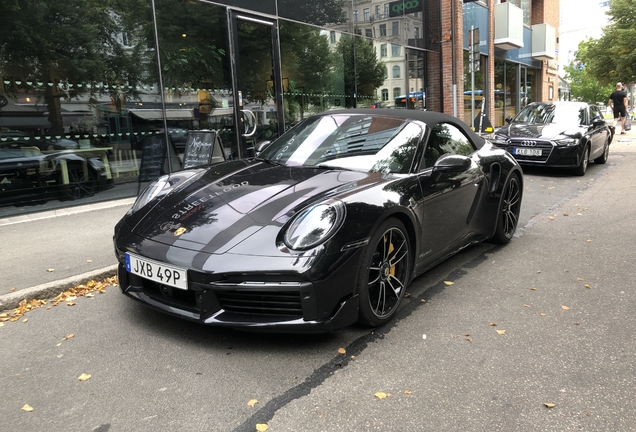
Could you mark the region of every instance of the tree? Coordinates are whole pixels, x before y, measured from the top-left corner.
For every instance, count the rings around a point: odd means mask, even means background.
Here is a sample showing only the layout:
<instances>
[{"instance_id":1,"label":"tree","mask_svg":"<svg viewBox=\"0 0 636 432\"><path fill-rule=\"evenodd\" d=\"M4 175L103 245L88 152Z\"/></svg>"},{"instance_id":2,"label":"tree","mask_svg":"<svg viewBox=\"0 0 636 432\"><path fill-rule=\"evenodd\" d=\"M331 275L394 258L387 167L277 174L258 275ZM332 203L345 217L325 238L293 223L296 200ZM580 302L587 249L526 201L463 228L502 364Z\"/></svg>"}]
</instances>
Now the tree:
<instances>
[{"instance_id":1,"label":"tree","mask_svg":"<svg viewBox=\"0 0 636 432\"><path fill-rule=\"evenodd\" d=\"M571 64L565 66L565 70L566 74L565 79L569 81L572 97L575 99L597 104L606 102L614 87L610 84L601 85L596 77L591 74L590 66L581 61L577 60ZM579 48L576 54L577 58L582 57L587 57L588 42L583 41L579 44Z\"/></svg>"},{"instance_id":2,"label":"tree","mask_svg":"<svg viewBox=\"0 0 636 432\"><path fill-rule=\"evenodd\" d=\"M338 42L337 50L343 59L343 66L344 86L348 107L355 106L356 99L363 98L373 98L377 89L383 84L386 70L385 64L377 59L376 53L371 43L367 40L361 37L347 35L343 35ZM356 95L355 100L352 95Z\"/></svg>"},{"instance_id":3,"label":"tree","mask_svg":"<svg viewBox=\"0 0 636 432\"><path fill-rule=\"evenodd\" d=\"M612 0L608 14L611 20L604 30L600 39L584 41L583 47L579 46L580 51L576 56L584 64L588 74L598 80L601 85L611 85L617 82L636 82L636 51L633 44L636 39L636 17L634 13L636 9L636 0Z\"/></svg>"},{"instance_id":4,"label":"tree","mask_svg":"<svg viewBox=\"0 0 636 432\"><path fill-rule=\"evenodd\" d=\"M76 97L80 94L103 92L110 94L114 103L119 104L122 96L135 94L138 85L144 78L144 54L148 52L147 44L138 31L149 21L149 10L144 0L66 0L61 2L54 0L4 0L0 23L0 72L6 77L15 77L17 82L26 79L38 83L44 90L44 101L48 108L52 133L63 133L63 126L60 99ZM122 39L125 35L131 42L125 46ZM108 83L98 87L97 83Z\"/></svg>"}]
</instances>

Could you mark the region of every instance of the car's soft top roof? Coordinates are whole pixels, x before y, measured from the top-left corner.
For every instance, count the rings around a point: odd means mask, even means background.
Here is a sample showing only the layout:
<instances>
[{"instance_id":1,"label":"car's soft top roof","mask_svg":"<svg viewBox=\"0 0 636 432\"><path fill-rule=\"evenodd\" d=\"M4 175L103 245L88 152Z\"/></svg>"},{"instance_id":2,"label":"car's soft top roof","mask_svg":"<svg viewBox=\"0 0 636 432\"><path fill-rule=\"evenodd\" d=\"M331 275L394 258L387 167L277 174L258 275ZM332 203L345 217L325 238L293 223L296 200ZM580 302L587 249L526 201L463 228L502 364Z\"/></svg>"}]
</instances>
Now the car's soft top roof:
<instances>
[{"instance_id":1,"label":"car's soft top roof","mask_svg":"<svg viewBox=\"0 0 636 432\"><path fill-rule=\"evenodd\" d=\"M431 128L442 122L451 124L457 127L465 133L479 149L485 144L485 139L477 134L467 125L462 121L456 117L442 113L430 111L426 111L402 109L343 109L341 110L329 111L318 114L318 116L343 114L348 115L367 115L388 116L405 119L421 121Z\"/></svg>"}]
</instances>

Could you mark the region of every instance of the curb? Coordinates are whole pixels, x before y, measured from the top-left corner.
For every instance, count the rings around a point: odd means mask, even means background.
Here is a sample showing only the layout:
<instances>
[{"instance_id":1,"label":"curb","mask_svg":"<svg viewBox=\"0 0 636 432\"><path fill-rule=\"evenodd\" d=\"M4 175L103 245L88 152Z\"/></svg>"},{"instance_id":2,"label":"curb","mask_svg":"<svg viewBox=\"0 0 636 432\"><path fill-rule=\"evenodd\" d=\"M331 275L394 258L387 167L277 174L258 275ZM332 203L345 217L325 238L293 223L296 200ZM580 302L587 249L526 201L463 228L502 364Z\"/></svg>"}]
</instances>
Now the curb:
<instances>
[{"instance_id":1,"label":"curb","mask_svg":"<svg viewBox=\"0 0 636 432\"><path fill-rule=\"evenodd\" d=\"M53 298L67 289L82 284L84 284L91 280L99 280L114 276L117 274L117 264L107 267L56 281L50 282L3 295L0 295L0 311L8 310L16 308L22 300L27 300L27 302L33 299L46 299Z\"/></svg>"}]
</instances>

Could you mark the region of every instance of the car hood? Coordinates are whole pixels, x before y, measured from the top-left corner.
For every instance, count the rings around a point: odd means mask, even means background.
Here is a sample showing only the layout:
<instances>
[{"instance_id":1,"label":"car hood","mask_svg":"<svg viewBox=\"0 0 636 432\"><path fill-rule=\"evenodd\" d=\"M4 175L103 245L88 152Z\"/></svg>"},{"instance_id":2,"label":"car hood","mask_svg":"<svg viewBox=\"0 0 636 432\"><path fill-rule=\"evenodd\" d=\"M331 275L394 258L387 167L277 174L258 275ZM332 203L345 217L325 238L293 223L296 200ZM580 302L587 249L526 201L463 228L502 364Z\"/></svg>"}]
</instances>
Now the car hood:
<instances>
[{"instance_id":1,"label":"car hood","mask_svg":"<svg viewBox=\"0 0 636 432\"><path fill-rule=\"evenodd\" d=\"M570 125L566 125L554 123L542 124L512 123L501 131L506 134L511 138L530 138L551 140L561 138L566 136L571 137L575 137L580 136L581 132L580 127L573 127Z\"/></svg>"},{"instance_id":2,"label":"car hood","mask_svg":"<svg viewBox=\"0 0 636 432\"><path fill-rule=\"evenodd\" d=\"M246 239L267 228L267 249L275 246L273 241L284 224L298 211L310 204L319 201L387 180L380 174L316 168L280 166L261 162L250 162L234 161L210 167L199 173L197 179L183 189L169 194L140 220L136 221L133 233L156 242L198 252L219 253L228 252ZM264 251L252 251L257 255Z\"/></svg>"}]
</instances>

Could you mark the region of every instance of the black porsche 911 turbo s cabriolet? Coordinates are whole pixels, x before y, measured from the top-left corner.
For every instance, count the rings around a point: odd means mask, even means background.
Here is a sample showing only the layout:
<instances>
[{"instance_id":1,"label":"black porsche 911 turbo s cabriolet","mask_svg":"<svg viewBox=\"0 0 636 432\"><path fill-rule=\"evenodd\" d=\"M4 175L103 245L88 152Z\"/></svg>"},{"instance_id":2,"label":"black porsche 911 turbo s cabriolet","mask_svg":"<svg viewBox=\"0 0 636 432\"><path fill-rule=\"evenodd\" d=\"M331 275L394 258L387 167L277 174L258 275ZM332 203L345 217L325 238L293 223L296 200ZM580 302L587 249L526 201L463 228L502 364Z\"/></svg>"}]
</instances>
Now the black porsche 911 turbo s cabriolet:
<instances>
[{"instance_id":1,"label":"black porsche 911 turbo s cabriolet","mask_svg":"<svg viewBox=\"0 0 636 432\"><path fill-rule=\"evenodd\" d=\"M395 315L411 279L469 245L489 239L498 243L508 243L516 230L523 192L523 172L510 154L477 135L458 119L441 113L400 110L368 110L357 109L326 112L306 119L273 142L253 159L229 161L165 175L147 187L115 228L114 245L119 264L118 277L123 293L160 311L200 323L259 331L322 332L359 322L371 326L383 325Z\"/></svg>"}]
</instances>

